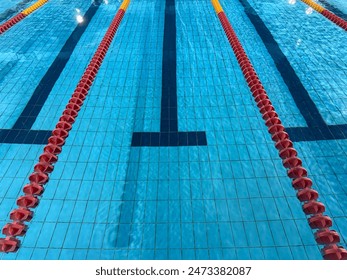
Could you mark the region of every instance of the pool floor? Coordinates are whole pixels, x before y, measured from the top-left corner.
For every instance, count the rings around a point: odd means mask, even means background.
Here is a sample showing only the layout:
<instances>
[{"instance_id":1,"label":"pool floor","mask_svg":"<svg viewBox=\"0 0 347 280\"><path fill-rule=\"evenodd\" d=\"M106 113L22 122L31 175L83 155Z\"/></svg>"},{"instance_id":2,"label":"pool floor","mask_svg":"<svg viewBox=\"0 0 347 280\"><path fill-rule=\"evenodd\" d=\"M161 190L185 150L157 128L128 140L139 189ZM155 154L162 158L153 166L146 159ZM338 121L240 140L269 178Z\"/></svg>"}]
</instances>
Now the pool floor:
<instances>
[{"instance_id":1,"label":"pool floor","mask_svg":"<svg viewBox=\"0 0 347 280\"><path fill-rule=\"evenodd\" d=\"M42 194L35 196L39 201L24 236L18 237L21 245L16 252L0 253L0 259L44 260L129 259L249 259L283 260L323 259L321 249L305 214L270 134L211 1L175 0L117 1L49 0L10 28L0 36L0 227L10 223L10 212L17 208L17 199L24 195L23 190L64 110L91 61L96 61L95 55L109 27L121 9L124 15L98 69L92 84L67 137ZM325 210L340 238L338 245L347 248L347 128L347 32L299 0L220 0L220 4L292 141ZM0 25L19 12L32 6L36 1L13 0L0 3ZM318 4L342 17L346 17L347 4L340 0L321 0Z\"/></svg>"}]
</instances>

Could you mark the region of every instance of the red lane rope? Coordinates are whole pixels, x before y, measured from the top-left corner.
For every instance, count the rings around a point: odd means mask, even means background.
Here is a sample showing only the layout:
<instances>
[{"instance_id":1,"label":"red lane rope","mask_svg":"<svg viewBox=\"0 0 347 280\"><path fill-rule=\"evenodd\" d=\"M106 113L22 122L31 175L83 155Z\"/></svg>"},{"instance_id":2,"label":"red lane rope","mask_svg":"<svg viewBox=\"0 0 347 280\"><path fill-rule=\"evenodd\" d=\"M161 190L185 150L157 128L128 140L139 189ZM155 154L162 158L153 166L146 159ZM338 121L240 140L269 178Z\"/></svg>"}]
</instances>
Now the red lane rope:
<instances>
[{"instance_id":1,"label":"red lane rope","mask_svg":"<svg viewBox=\"0 0 347 280\"><path fill-rule=\"evenodd\" d=\"M235 54L244 76L260 111L270 134L272 135L272 139L275 143L275 146L278 150L284 166L287 170L288 177L292 179L292 186L297 192L297 198L303 203L302 208L305 214L309 215L308 220L309 224L312 229L318 229L314 234L317 243L323 245L322 252L324 259L335 259L333 260L347 259L347 251L341 246L337 246L340 241L340 236L336 231L329 229L332 225L332 221L330 217L324 214L325 210L324 204L317 201L318 197L318 192L312 189L312 181L308 177L306 169L302 167L302 160L297 156L297 152L294 148L289 136L285 131L285 129L253 67L224 12L218 12L218 16L229 42Z\"/></svg>"},{"instance_id":2,"label":"red lane rope","mask_svg":"<svg viewBox=\"0 0 347 280\"><path fill-rule=\"evenodd\" d=\"M343 19L339 17L333 13L326 9L324 9L321 13L322 15L340 27L347 31L347 22Z\"/></svg>"},{"instance_id":3,"label":"red lane rope","mask_svg":"<svg viewBox=\"0 0 347 280\"><path fill-rule=\"evenodd\" d=\"M0 35L5 32L20 21L26 17L27 16L23 13L20 13L5 22L4 23L0 25Z\"/></svg>"},{"instance_id":4,"label":"red lane rope","mask_svg":"<svg viewBox=\"0 0 347 280\"><path fill-rule=\"evenodd\" d=\"M125 13L125 10L119 9L92 59L79 82L73 94L61 116L55 128L52 132L52 136L48 140L48 144L44 147L44 151L39 158L39 162L34 166L34 171L29 177L30 183L24 186L23 191L25 195L22 196L17 199L17 204L19 208L13 210L10 214L10 218L14 222L6 224L3 228L2 233L7 236L0 239L0 252L14 252L20 247L20 241L17 237L22 236L26 233L27 229L25 222L29 222L33 218L33 213L29 208L35 208L39 202L39 197L44 191L43 185L47 183L49 179L49 174L54 170L54 164L58 159L58 155L62 152L62 147L65 143L65 140L68 136L73 124L95 78L108 49L113 39L121 21Z\"/></svg>"}]
</instances>

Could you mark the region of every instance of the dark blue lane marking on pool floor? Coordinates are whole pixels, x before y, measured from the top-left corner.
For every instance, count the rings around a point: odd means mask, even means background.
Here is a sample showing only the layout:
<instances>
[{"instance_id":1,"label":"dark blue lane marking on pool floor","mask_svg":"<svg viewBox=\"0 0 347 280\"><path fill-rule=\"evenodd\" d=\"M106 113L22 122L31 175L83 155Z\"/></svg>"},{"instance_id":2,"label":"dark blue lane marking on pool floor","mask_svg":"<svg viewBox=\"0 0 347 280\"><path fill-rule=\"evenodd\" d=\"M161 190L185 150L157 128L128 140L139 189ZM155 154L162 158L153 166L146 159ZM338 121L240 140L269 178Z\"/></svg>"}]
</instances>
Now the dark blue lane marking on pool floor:
<instances>
[{"instance_id":1,"label":"dark blue lane marking on pool floor","mask_svg":"<svg viewBox=\"0 0 347 280\"><path fill-rule=\"evenodd\" d=\"M327 125L318 110L307 91L302 84L299 78L286 57L273 37L270 31L260 17L247 0L238 0L244 8L246 14L253 25L268 51L274 62L278 71L281 75L290 92L296 105L309 127L296 127L286 128L286 130L290 135L292 141L311 141L322 140L347 139L347 124L337 125Z\"/></svg>"},{"instance_id":2,"label":"dark blue lane marking on pool floor","mask_svg":"<svg viewBox=\"0 0 347 280\"><path fill-rule=\"evenodd\" d=\"M163 47L162 76L162 94L161 105L160 128L160 132L134 132L131 145L135 147L146 146L151 146L155 147L162 146L203 146L207 145L206 133L202 131L182 132L178 130L178 117L177 98L176 55L176 21L175 0L166 0L165 9L164 34Z\"/></svg>"},{"instance_id":3,"label":"dark blue lane marking on pool floor","mask_svg":"<svg viewBox=\"0 0 347 280\"><path fill-rule=\"evenodd\" d=\"M180 132L134 132L132 140L132 146L137 147L146 146L150 146L154 147L163 146L207 146L206 132L202 131Z\"/></svg>"},{"instance_id":4,"label":"dark blue lane marking on pool floor","mask_svg":"<svg viewBox=\"0 0 347 280\"><path fill-rule=\"evenodd\" d=\"M78 24L65 43L58 55L45 74L38 85L23 111L12 128L13 129L0 129L0 143L34 144L46 144L51 132L46 130L40 131L30 130L45 103L51 91L61 74L70 58L75 48L96 12L100 6L99 2L95 1L89 8L85 14L83 24Z\"/></svg>"},{"instance_id":5,"label":"dark blue lane marking on pool floor","mask_svg":"<svg viewBox=\"0 0 347 280\"><path fill-rule=\"evenodd\" d=\"M328 1L324 0L319 0L323 5L325 7L330 11L341 18L343 18L346 22L347 20L347 14L346 14L338 8L332 4L331 5Z\"/></svg>"}]
</instances>

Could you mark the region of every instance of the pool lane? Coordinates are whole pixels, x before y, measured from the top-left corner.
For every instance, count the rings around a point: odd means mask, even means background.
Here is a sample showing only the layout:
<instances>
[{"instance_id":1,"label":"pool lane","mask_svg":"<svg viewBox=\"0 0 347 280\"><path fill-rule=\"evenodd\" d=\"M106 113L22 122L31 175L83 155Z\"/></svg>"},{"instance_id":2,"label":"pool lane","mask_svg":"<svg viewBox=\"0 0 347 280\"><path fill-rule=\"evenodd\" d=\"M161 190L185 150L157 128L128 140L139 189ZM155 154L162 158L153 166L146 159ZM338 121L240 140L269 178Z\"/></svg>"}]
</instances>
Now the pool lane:
<instances>
[{"instance_id":1,"label":"pool lane","mask_svg":"<svg viewBox=\"0 0 347 280\"><path fill-rule=\"evenodd\" d=\"M10 219L14 221L3 226L2 233L7 236L0 239L0 252L16 252L20 245L20 240L17 238L25 235L28 227L25 222L30 222L34 214L31 210L38 205L40 197L44 190L43 186L47 183L49 178L48 174L52 172L55 164L58 160L57 156L60 154L74 122L83 103L96 76L121 21L131 0L124 0L107 31L103 39L79 82L56 127L52 132L52 136L48 139L48 143L44 148L44 153L40 155L39 162L34 166L34 171L29 177L30 183L23 188L25 194L17 199L17 204L19 208L12 210L10 214Z\"/></svg>"},{"instance_id":2,"label":"pool lane","mask_svg":"<svg viewBox=\"0 0 347 280\"><path fill-rule=\"evenodd\" d=\"M91 4L87 11L83 16L84 20L83 24L78 24L67 40L57 56L37 86L26 106L11 129L13 130L25 130L29 131L36 120L50 93L65 67L77 45L92 19L100 6L99 4Z\"/></svg>"},{"instance_id":3,"label":"pool lane","mask_svg":"<svg viewBox=\"0 0 347 280\"><path fill-rule=\"evenodd\" d=\"M287 129L292 138L292 141L298 142L301 141L329 140L338 139L347 139L347 125L327 125L317 107L295 71L272 34L256 11L249 3L247 0L239 0L239 1L245 9L246 14L254 26L272 58L275 63L277 68L288 88L295 104L306 121L307 127L288 127Z\"/></svg>"},{"instance_id":4,"label":"pool lane","mask_svg":"<svg viewBox=\"0 0 347 280\"><path fill-rule=\"evenodd\" d=\"M17 25L11 32L7 32L0 37L1 50L0 53L1 66L0 77L0 95L1 105L0 128L5 130L11 129L24 109L40 81L43 77L61 50L67 40L78 24L76 19L77 13L75 8L79 7L82 18L91 4L80 1L76 1L73 3L67 3L63 7L61 3L51 2L43 6L32 15L22 22L23 28ZM60 17L52 17L58 10ZM42 130L49 131L51 127ZM21 44L17 39L21 37ZM29 28L32 32L26 32ZM23 135L17 131L17 135ZM14 141L21 141L19 138ZM28 145L30 141L28 138Z\"/></svg>"},{"instance_id":5,"label":"pool lane","mask_svg":"<svg viewBox=\"0 0 347 280\"><path fill-rule=\"evenodd\" d=\"M36 87L31 97L11 129L0 129L0 143L25 144L45 144L50 136L51 132L50 130L37 130L31 128L40 113L48 97L70 58L74 50L95 14L100 6L100 4L96 2L91 4L86 12L83 16L83 24L77 24L77 25L70 35L43 77Z\"/></svg>"},{"instance_id":6,"label":"pool lane","mask_svg":"<svg viewBox=\"0 0 347 280\"><path fill-rule=\"evenodd\" d=\"M347 259L347 250L339 245L340 237L336 231L328 229L332 226L332 219L328 216L324 215L325 209L325 205L318 201L318 192L312 189L312 180L308 178L307 171L303 168L301 159L297 157L297 152L294 148L289 136L286 132L270 100L251 63L221 6L218 0L211 0L212 4L218 16L243 73L252 94L254 98L271 135L276 147L279 151L279 156L283 159L283 164L287 169L287 173L288 177L293 179L292 185L297 191L297 198L303 203L302 207L304 212L308 217L309 224L312 229L318 229L314 234L317 243L323 245L322 254L324 259L328 259L343 260Z\"/></svg>"}]
</instances>

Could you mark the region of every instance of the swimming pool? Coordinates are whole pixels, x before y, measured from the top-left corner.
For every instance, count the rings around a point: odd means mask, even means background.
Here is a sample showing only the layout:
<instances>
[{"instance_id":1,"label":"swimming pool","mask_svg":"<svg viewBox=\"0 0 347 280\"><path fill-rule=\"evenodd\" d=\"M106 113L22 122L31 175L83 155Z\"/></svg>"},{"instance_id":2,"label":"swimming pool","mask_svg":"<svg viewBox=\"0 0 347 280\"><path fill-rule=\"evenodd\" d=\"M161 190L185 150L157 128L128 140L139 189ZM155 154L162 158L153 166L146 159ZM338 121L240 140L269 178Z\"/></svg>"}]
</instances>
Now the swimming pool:
<instances>
[{"instance_id":1,"label":"swimming pool","mask_svg":"<svg viewBox=\"0 0 347 280\"><path fill-rule=\"evenodd\" d=\"M0 254L1 259L322 259L321 253L294 189L252 96L241 69L210 1L165 0L132 0L127 10L67 139L31 221L17 253ZM346 32L300 1L274 0L225 0L220 2L294 144L329 216L345 248L347 244L346 190L347 168L347 114L346 105L347 41ZM109 0L100 4L79 0L51 0L0 36L0 179L0 219L2 226L9 222L9 213L13 210L49 136L123 1ZM320 5L332 5L343 14L347 6L343 1L323 0ZM79 24L75 21L80 14L85 21Z\"/></svg>"}]
</instances>

